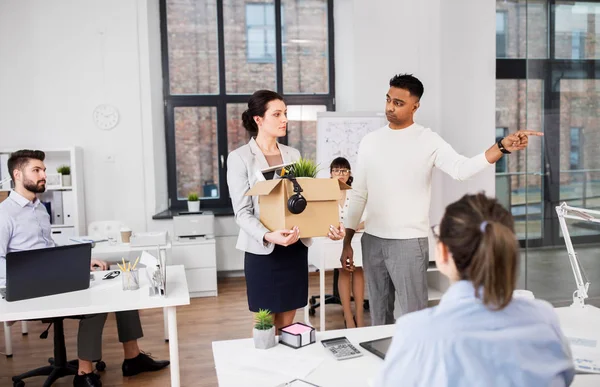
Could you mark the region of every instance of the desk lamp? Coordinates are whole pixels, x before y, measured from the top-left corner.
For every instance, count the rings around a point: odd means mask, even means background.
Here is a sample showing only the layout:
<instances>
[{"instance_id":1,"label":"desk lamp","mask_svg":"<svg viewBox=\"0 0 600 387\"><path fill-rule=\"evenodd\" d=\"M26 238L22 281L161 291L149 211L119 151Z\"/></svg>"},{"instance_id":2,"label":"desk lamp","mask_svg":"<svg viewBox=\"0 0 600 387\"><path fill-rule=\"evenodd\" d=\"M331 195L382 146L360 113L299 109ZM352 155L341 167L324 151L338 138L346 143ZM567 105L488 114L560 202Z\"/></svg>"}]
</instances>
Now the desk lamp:
<instances>
[{"instance_id":1,"label":"desk lamp","mask_svg":"<svg viewBox=\"0 0 600 387\"><path fill-rule=\"evenodd\" d=\"M585 299L588 298L588 289L590 284L577 258L567 226L566 219L580 220L600 224L600 220L592 215L600 215L600 211L596 211L592 210L568 206L565 202L556 207L559 221L565 242L569 258L577 286L577 290L573 294L573 302L572 307L584 308L593 306L589 305L585 305Z\"/></svg>"}]
</instances>

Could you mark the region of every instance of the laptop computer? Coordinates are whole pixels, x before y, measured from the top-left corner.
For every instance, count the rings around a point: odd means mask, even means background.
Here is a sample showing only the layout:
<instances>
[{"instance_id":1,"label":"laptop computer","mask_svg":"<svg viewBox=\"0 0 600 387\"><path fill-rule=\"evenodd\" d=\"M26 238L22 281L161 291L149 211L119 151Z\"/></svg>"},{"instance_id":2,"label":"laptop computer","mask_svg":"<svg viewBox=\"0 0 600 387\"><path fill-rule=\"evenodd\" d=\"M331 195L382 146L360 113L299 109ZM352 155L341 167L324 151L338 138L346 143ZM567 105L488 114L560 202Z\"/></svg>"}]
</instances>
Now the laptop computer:
<instances>
[{"instance_id":1,"label":"laptop computer","mask_svg":"<svg viewBox=\"0 0 600 387\"><path fill-rule=\"evenodd\" d=\"M365 348L365 349L374 354L382 359L384 359L387 352L392 341L392 337L383 338L359 343L361 347Z\"/></svg>"},{"instance_id":2,"label":"laptop computer","mask_svg":"<svg viewBox=\"0 0 600 387\"><path fill-rule=\"evenodd\" d=\"M5 297L7 301L16 301L87 289L90 283L91 244L87 243L24 251L7 253L6 258L6 280Z\"/></svg>"}]
</instances>

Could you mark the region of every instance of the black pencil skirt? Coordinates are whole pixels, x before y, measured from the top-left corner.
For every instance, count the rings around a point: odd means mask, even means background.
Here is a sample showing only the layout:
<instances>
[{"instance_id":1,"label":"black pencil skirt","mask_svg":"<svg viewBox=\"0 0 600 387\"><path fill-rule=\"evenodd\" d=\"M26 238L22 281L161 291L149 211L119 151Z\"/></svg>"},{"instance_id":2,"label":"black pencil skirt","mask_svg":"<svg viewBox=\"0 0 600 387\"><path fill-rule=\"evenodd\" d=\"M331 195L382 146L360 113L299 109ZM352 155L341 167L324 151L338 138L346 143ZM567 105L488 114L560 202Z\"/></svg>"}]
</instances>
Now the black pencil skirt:
<instances>
[{"instance_id":1,"label":"black pencil skirt","mask_svg":"<svg viewBox=\"0 0 600 387\"><path fill-rule=\"evenodd\" d=\"M261 309L267 309L274 313L279 313L294 310L306 306L308 297L308 248L299 240L293 245L287 247L276 245L273 252L268 255L258 255L246 252L245 257L244 268L247 287L247 296L250 311L257 312Z\"/></svg>"}]
</instances>

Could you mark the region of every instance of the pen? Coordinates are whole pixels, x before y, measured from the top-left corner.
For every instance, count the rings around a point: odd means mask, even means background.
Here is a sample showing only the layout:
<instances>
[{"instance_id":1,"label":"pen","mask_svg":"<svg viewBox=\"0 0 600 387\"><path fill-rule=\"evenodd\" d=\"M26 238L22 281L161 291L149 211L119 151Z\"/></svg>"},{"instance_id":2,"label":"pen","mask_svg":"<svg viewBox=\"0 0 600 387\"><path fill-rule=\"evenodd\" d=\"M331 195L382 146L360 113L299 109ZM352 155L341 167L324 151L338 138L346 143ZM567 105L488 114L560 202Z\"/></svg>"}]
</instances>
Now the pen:
<instances>
[{"instance_id":1,"label":"pen","mask_svg":"<svg viewBox=\"0 0 600 387\"><path fill-rule=\"evenodd\" d=\"M140 258L139 255L136 259L136 260L132 268L132 270L134 270Z\"/></svg>"}]
</instances>

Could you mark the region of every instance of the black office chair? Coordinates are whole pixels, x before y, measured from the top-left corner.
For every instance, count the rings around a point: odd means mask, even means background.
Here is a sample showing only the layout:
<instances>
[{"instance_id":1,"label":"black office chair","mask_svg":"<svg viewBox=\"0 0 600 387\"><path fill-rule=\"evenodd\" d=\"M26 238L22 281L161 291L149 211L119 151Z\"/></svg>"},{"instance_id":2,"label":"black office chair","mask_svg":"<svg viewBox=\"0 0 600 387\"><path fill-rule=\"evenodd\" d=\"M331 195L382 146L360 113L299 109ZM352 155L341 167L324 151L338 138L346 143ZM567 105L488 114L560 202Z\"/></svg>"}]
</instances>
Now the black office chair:
<instances>
[{"instance_id":1,"label":"black office chair","mask_svg":"<svg viewBox=\"0 0 600 387\"><path fill-rule=\"evenodd\" d=\"M22 387L26 385L23 379L38 376L48 376L42 387L50 387L54 382L60 378L71 375L76 375L78 370L78 360L67 361L67 358L63 322L65 318L80 319L84 317L78 316L70 316L68 317L60 317L42 320L43 323L49 323L48 328L39 337L43 339L47 338L49 329L52 324L54 325L54 357L47 359L50 365L31 370L22 374L12 377L13 387ZM106 368L106 364L100 360L96 362L96 369L101 372Z\"/></svg>"},{"instance_id":2,"label":"black office chair","mask_svg":"<svg viewBox=\"0 0 600 387\"><path fill-rule=\"evenodd\" d=\"M341 305L341 301L339 295L338 287L339 273L339 269L334 269L333 286L333 294L326 294L324 304L336 304ZM316 312L316 308L320 307L320 306L323 301L319 302L315 301L320 298L320 294L315 296L311 296L309 300L310 307L309 310L309 316L315 316ZM363 303L363 307L365 310L369 310L369 302L366 298ZM351 301L355 301L353 297L351 297Z\"/></svg>"}]
</instances>

